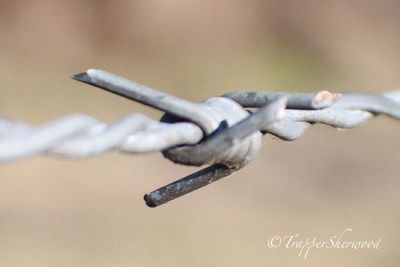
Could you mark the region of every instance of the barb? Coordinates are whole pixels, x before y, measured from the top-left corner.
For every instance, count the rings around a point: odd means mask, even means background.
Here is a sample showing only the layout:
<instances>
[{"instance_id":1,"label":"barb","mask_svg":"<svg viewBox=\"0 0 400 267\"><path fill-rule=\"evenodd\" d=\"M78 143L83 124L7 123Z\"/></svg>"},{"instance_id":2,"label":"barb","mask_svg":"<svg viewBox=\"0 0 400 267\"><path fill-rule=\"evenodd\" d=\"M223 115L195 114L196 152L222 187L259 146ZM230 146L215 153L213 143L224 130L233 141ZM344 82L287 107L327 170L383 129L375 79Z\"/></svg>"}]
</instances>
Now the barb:
<instances>
[{"instance_id":1,"label":"barb","mask_svg":"<svg viewBox=\"0 0 400 267\"><path fill-rule=\"evenodd\" d=\"M354 128L376 115L383 114L398 120L400 116L400 92L392 92L381 95L365 93L347 93L339 94L323 91L314 94L292 93L238 92L226 94L222 97L212 97L200 103L195 103L156 90L104 71L91 69L86 72L74 75L73 79L86 83L166 112L159 122L140 114L129 114L108 125L84 114L71 114L34 128L22 122L0 118L0 163L26 158L38 154L47 154L75 158L79 158L97 155L110 150L117 150L128 153L143 153L161 151L165 157L179 164L200 166L206 164L213 165L145 195L145 200L148 206L155 207L214 182L235 172L253 160L261 147L262 134L272 134L284 140L295 140L302 136L313 124L320 123L339 128ZM246 107L260 108L255 112L247 111Z\"/></svg>"},{"instance_id":2,"label":"barb","mask_svg":"<svg viewBox=\"0 0 400 267\"><path fill-rule=\"evenodd\" d=\"M235 169L222 164L214 164L210 166L199 171L189 175L179 180L158 189L152 192L148 193L144 196L144 200L149 207L156 207L187 194L230 175L239 169L245 166L246 162L241 165L237 165Z\"/></svg>"},{"instance_id":3,"label":"barb","mask_svg":"<svg viewBox=\"0 0 400 267\"><path fill-rule=\"evenodd\" d=\"M86 72L72 76L73 79L93 85L97 87L130 99L172 114L178 117L190 120L194 122L198 125L209 135L218 125L208 110L202 106L191 102L159 91L115 75L101 70L90 69Z\"/></svg>"},{"instance_id":4,"label":"barb","mask_svg":"<svg viewBox=\"0 0 400 267\"><path fill-rule=\"evenodd\" d=\"M228 150L230 146L234 146L239 142L254 132L259 130L263 125L272 123L282 116L282 112L285 107L287 99L281 98L265 106L253 115L248 117L232 127L217 133L198 145L190 148L174 149L172 153L176 153L179 157L179 162L185 162L195 160L199 165L207 161L213 156L214 162L222 151ZM233 162L225 160L225 164L214 164L208 167L145 195L144 200L149 207L155 207L182 196L207 185L229 175L242 168L252 160L254 159L260 147L260 143L255 142L249 149L246 155L240 155L240 158L236 158ZM254 136L259 140L258 136Z\"/></svg>"}]
</instances>

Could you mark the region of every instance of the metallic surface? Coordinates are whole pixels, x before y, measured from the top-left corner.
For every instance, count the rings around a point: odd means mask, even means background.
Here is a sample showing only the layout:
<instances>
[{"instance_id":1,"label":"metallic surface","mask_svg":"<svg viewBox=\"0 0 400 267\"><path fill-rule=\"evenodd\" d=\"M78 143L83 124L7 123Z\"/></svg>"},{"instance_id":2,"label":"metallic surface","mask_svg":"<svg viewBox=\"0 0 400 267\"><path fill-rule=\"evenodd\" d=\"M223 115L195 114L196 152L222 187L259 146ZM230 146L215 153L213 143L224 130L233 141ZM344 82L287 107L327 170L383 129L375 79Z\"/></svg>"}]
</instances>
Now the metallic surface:
<instances>
[{"instance_id":1,"label":"metallic surface","mask_svg":"<svg viewBox=\"0 0 400 267\"><path fill-rule=\"evenodd\" d=\"M114 150L130 153L140 153L162 151L165 157L179 164L199 166L206 164L213 165L145 195L145 200L148 206L155 207L193 191L229 175L238 170L254 159L261 147L262 134L270 133L284 140L296 140L313 124L320 123L339 128L354 128L375 115L383 114L400 120L400 92L392 92L381 95L365 93L353 93L335 94L324 90L314 94L292 93L244 92L230 93L223 96L210 98L199 104L167 94L104 71L91 69L86 72L74 75L73 79L95 86L166 112L159 123L141 114L128 114L112 124L108 125L84 114L73 114L65 116L35 128L24 123L8 119L0 119L0 163L21 159L38 154L48 154L76 158L91 156ZM258 107L255 112L248 111L244 107Z\"/></svg>"}]
</instances>

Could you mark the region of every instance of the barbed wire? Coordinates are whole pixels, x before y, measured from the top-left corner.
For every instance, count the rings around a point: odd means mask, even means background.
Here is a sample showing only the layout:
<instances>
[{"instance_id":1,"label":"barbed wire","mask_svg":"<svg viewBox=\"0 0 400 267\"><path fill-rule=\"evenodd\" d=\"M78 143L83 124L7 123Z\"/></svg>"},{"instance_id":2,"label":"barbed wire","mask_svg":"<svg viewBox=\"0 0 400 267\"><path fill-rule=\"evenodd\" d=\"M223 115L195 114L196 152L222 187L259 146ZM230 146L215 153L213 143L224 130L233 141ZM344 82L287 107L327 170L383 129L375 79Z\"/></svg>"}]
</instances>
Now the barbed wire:
<instances>
[{"instance_id":1,"label":"barbed wire","mask_svg":"<svg viewBox=\"0 0 400 267\"><path fill-rule=\"evenodd\" d=\"M0 164L40 154L46 154L74 158L79 158L97 155L110 150L117 150L127 153L143 153L161 151L165 157L179 164L199 166L206 164L212 165L190 175L145 195L145 200L148 206L155 207L195 190L229 175L241 168L254 159L261 147L263 134L272 134L284 140L296 140L313 124L320 123L339 128L354 128L376 115L382 114L400 120L400 92L392 92L381 95L366 93L347 93L339 94L323 91L312 94L299 93L239 92L228 93L220 97L212 97L199 104L167 94L104 71L91 69L85 72L75 75L72 78L144 104L165 112L160 121L156 121L141 114L129 114L108 125L84 114L71 114L54 120L36 128L15 120L0 118Z\"/></svg>"}]
</instances>

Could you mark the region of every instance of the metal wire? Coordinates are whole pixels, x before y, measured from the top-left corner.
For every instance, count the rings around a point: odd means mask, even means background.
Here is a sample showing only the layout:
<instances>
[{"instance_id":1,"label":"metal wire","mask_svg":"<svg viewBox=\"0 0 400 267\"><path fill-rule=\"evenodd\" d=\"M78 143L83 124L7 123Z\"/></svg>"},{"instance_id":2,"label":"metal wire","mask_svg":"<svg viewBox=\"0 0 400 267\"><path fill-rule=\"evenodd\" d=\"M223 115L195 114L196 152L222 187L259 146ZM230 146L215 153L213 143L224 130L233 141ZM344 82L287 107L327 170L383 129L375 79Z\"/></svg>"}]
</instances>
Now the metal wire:
<instances>
[{"instance_id":1,"label":"metal wire","mask_svg":"<svg viewBox=\"0 0 400 267\"><path fill-rule=\"evenodd\" d=\"M314 94L294 93L242 92L228 93L221 97L213 97L201 103L194 103L136 83L104 71L92 69L73 76L73 79L86 83L166 112L159 122L140 114L129 114L108 125L84 114L71 114L44 124L38 127L33 127L21 122L0 117L0 163L26 158L38 154L46 154L77 158L92 156L111 150L117 150L128 153L141 153L161 151L165 157L177 163L198 166L205 164L212 164L211 166L145 195L145 200L148 206L155 207L188 193L229 175L253 160L261 147L262 134L272 134L284 140L296 140L311 126L316 123L326 124L337 128L354 128L375 115L383 114L400 120L400 92L392 92L381 95L365 93L352 93L334 94L325 90ZM254 113L245 108L259 108Z\"/></svg>"}]
</instances>

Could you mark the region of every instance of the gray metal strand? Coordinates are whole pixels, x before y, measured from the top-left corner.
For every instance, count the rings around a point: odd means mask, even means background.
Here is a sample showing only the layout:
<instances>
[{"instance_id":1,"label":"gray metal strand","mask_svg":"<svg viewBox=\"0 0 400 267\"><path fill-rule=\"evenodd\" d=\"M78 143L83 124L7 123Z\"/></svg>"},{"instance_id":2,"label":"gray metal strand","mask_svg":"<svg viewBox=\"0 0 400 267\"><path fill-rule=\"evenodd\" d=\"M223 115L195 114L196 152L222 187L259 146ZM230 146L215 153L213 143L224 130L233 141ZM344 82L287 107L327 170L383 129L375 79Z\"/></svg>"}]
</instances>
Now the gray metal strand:
<instances>
[{"instance_id":1,"label":"gray metal strand","mask_svg":"<svg viewBox=\"0 0 400 267\"><path fill-rule=\"evenodd\" d=\"M245 107L260 107L272 102L282 97L287 97L287 109L320 109L329 107L331 105L341 97L341 95L332 93L328 91L324 90L316 93L294 93L272 92L255 92L245 91L228 93L223 95L223 96L234 100L240 104Z\"/></svg>"},{"instance_id":2,"label":"gray metal strand","mask_svg":"<svg viewBox=\"0 0 400 267\"><path fill-rule=\"evenodd\" d=\"M74 158L78 158L92 156L114 149L119 149L124 152L135 153L153 152L163 150L174 146L178 144L194 144L199 142L203 137L203 132L199 127L191 123L186 122L176 123L172 125L155 121L140 114L133 114L127 115L110 125L107 125L89 116L81 114L68 115L36 128L26 126L26 125L8 120L0 120L0 126L2 130L0 137L0 162L6 162L39 154L45 153Z\"/></svg>"},{"instance_id":3,"label":"gray metal strand","mask_svg":"<svg viewBox=\"0 0 400 267\"><path fill-rule=\"evenodd\" d=\"M261 131L264 135L267 134L271 134L283 140L289 141L293 141L301 137L310 126L311 128L312 124L311 123L302 121L300 122L292 120L288 118L284 118L280 120L272 123L273 124L265 125L261 130Z\"/></svg>"},{"instance_id":4,"label":"gray metal strand","mask_svg":"<svg viewBox=\"0 0 400 267\"><path fill-rule=\"evenodd\" d=\"M192 192L210 184L230 175L242 168L246 165L246 161L241 164L237 164L234 168L221 164L214 164L198 171L174 182L151 192L146 194L144 197L147 206L152 208L157 207L170 201Z\"/></svg>"},{"instance_id":5,"label":"gray metal strand","mask_svg":"<svg viewBox=\"0 0 400 267\"><path fill-rule=\"evenodd\" d=\"M356 109L363 110L378 114L384 114L388 116L392 117L396 119L400 119L400 101L398 95L394 93L388 93L384 95L380 95L369 93L345 93L337 102L333 103L330 108L335 109Z\"/></svg>"},{"instance_id":6,"label":"gray metal strand","mask_svg":"<svg viewBox=\"0 0 400 267\"><path fill-rule=\"evenodd\" d=\"M0 162L6 162L43 153L55 154L70 157L85 157L99 154L114 149L130 153L140 153L160 151L181 145L195 145L204 137L200 128L191 122L182 122L170 124L157 122L138 114L127 116L109 126L83 114L73 114L53 121L37 128L33 128L23 123L7 119L0 119ZM398 112L400 104L399 92L390 92L383 96L359 94L352 94L349 98L345 93L340 100L333 104L329 108L317 110L285 110L283 114L282 119L266 125L261 128L263 133L270 133L286 140L294 140L300 137L313 123L322 123L340 128L354 128L380 112L398 118ZM358 109L362 106L373 113ZM221 122L221 118L214 118L216 122ZM208 112L214 112L208 106ZM366 106L372 102L371 107ZM357 104L351 105L352 101ZM363 104L364 100L368 104Z\"/></svg>"},{"instance_id":7,"label":"gray metal strand","mask_svg":"<svg viewBox=\"0 0 400 267\"><path fill-rule=\"evenodd\" d=\"M102 70L90 69L85 72L72 76L73 79L86 83L130 99L163 111L173 114L181 118L184 118L193 122L200 126L209 135L219 124L214 120L212 115L207 109L200 105L184 99L179 98L146 86L140 84L107 72Z\"/></svg>"},{"instance_id":8,"label":"gray metal strand","mask_svg":"<svg viewBox=\"0 0 400 267\"><path fill-rule=\"evenodd\" d=\"M64 143L52 150L51 153L66 155L70 157L85 157L92 156L104 153L109 150L118 149L123 152L136 154L160 151L177 145L188 144L197 144L203 137L203 133L199 127L191 123L181 122L173 125L161 123L150 119L140 114L132 114L126 116L104 128L95 134L79 136Z\"/></svg>"},{"instance_id":9,"label":"gray metal strand","mask_svg":"<svg viewBox=\"0 0 400 267\"><path fill-rule=\"evenodd\" d=\"M161 124L159 128L151 131L134 133L128 136L120 146L119 149L123 152L132 153L136 154L137 153L156 152L180 145L193 145L199 143L203 137L203 133L201 129L193 123L187 122L178 122L180 123L168 124Z\"/></svg>"},{"instance_id":10,"label":"gray metal strand","mask_svg":"<svg viewBox=\"0 0 400 267\"><path fill-rule=\"evenodd\" d=\"M400 119L400 92L390 92L383 95L377 95L365 93L345 93L327 108L319 110L286 110L283 119L267 126L262 129L263 134L269 133L278 137L284 140L291 141L295 140L301 137L310 126L315 123L320 123L332 126L338 128L350 129L358 126L366 121L375 115L383 114L396 119Z\"/></svg>"},{"instance_id":11,"label":"gray metal strand","mask_svg":"<svg viewBox=\"0 0 400 267\"><path fill-rule=\"evenodd\" d=\"M21 131L15 131L11 128L12 135L8 134L0 140L0 162L9 161L43 153L50 149L59 143L72 137L79 132L87 131L89 128L99 124L98 121L86 115L80 114L74 114L72 115L68 115L48 123L34 130Z\"/></svg>"}]
</instances>

